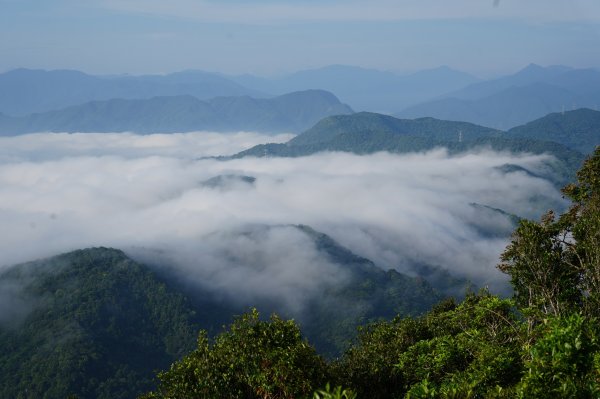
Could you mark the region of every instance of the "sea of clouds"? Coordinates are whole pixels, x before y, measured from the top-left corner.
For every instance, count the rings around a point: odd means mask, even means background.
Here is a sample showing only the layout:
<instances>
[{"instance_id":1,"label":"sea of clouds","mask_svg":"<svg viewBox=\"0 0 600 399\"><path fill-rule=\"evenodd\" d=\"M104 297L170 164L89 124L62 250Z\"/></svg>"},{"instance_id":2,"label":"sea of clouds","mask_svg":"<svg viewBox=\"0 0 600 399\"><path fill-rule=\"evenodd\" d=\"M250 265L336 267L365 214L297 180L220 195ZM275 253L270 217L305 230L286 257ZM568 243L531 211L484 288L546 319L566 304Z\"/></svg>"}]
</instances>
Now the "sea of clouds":
<instances>
[{"instance_id":1,"label":"sea of clouds","mask_svg":"<svg viewBox=\"0 0 600 399\"><path fill-rule=\"evenodd\" d=\"M68 134L42 133L0 139L0 265L4 267L81 248L99 246L120 248L141 260L167 263L196 282L249 302L254 298L279 301L293 310L320 288L319 284L334 284L345 279L343 267L328 260L315 246L313 240L292 225L304 224L328 235L357 254L370 259L380 267L415 274L415 264L441 266L480 285L501 286L507 280L494 268L509 238L481 231L512 228L504 215L472 206L476 203L525 217L537 217L545 210L539 209L539 197L560 204L561 194L548 182L525 172L503 173L501 165L518 164L533 172L542 168L545 156L496 153L487 150L451 156L443 150L403 155L384 153L362 156L345 153L325 153L299 158L249 158L222 160L206 157L232 154L261 142L286 142L291 135L267 136L252 133L224 134L198 132L140 136L132 134ZM218 176L218 185L205 183Z\"/></svg>"}]
</instances>

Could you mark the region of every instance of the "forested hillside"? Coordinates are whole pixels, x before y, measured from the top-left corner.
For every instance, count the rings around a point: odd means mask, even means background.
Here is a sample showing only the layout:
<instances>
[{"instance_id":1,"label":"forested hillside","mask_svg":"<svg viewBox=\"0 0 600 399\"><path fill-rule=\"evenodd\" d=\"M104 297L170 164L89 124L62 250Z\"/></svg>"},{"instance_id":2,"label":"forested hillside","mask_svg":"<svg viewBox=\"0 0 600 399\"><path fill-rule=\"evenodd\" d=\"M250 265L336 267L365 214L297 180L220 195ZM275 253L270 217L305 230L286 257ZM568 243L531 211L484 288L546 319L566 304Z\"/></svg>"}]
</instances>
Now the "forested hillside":
<instances>
[{"instance_id":1,"label":"forested hillside","mask_svg":"<svg viewBox=\"0 0 600 399\"><path fill-rule=\"evenodd\" d=\"M553 113L525 124L509 130L506 136L552 141L560 143L585 154L592 152L597 144L600 133L600 112L593 110L584 108L572 111L559 113Z\"/></svg>"},{"instance_id":2,"label":"forested hillside","mask_svg":"<svg viewBox=\"0 0 600 399\"><path fill-rule=\"evenodd\" d=\"M131 398L154 387L153 374L193 349L199 330L204 329L210 338L221 331L223 326L253 305L258 305L266 312L276 312L291 317L289 310L279 303L252 304L224 299L216 289L209 290L198 284L189 284L185 277L167 268L151 268L134 261L118 249L94 248L75 251L48 259L15 266L0 274L0 282L2 306L0 310L0 397L15 398L63 398L70 394L83 398ZM340 266L345 273L336 286L328 286L326 291L307 299L305 315L298 320L304 333L322 354L331 357L339 356L355 338L358 326L367 322L390 318L397 314L416 317L429 309L444 296L425 280L430 279L436 286L461 292L468 283L433 268L428 269L425 277L410 277L393 270L385 271L341 246L329 237L306 226L294 226L311 239L323 258Z\"/></svg>"},{"instance_id":3,"label":"forested hillside","mask_svg":"<svg viewBox=\"0 0 600 399\"><path fill-rule=\"evenodd\" d=\"M453 154L486 149L516 153L548 154L555 158L547 161L548 168L543 177L553 182L557 187L561 187L574 179L576 171L584 160L584 155L594 150L592 144L600 140L600 112L589 110L577 110L559 114L553 114L506 132L469 123L440 120L432 118L400 119L385 115L364 112L347 115L330 116L321 120L315 125L284 144L262 144L236 154L235 159L248 156L263 157L298 157L326 151L338 151L367 154L383 151L394 153L407 153L431 150L435 148L445 148Z\"/></svg>"},{"instance_id":4,"label":"forested hillside","mask_svg":"<svg viewBox=\"0 0 600 399\"><path fill-rule=\"evenodd\" d=\"M103 248L77 251L42 261L29 263L8 270L0 278L0 285L13 287L12 298L19 310L19 318L11 317L0 324L0 398L64 398L71 393L83 398L129 398L152 385L151 374L153 370L165 367L193 347L199 326L195 310L185 298L168 287L146 268L130 260L121 251Z\"/></svg>"},{"instance_id":5,"label":"forested hillside","mask_svg":"<svg viewBox=\"0 0 600 399\"><path fill-rule=\"evenodd\" d=\"M573 201L570 209L559 216L550 211L538 222L522 219L502 257L499 269L509 275L515 294L511 299L500 298L484 290L469 295L460 303L450 300L443 301L427 314L417 318L398 318L369 325L362 330L358 342L339 359L326 363L308 344L293 321L285 321L275 316L269 321L261 321L256 310L239 318L212 342L202 333L194 351L159 375L160 387L143 398L219 397L224 398L303 398L316 391L315 398L391 398L591 398L600 396L600 150L599 146L577 174L577 182L566 186L562 192Z\"/></svg>"},{"instance_id":6,"label":"forested hillside","mask_svg":"<svg viewBox=\"0 0 600 399\"><path fill-rule=\"evenodd\" d=\"M399 119L386 115L364 112L351 115L336 115L324 118L312 127L290 141L289 145L308 145L328 142L340 135L357 134L391 133L399 135L406 135L441 141L459 141L459 139L469 140L477 138L490 136L501 133L501 131L465 122L458 122L448 121L431 118L407 119Z\"/></svg>"}]
</instances>

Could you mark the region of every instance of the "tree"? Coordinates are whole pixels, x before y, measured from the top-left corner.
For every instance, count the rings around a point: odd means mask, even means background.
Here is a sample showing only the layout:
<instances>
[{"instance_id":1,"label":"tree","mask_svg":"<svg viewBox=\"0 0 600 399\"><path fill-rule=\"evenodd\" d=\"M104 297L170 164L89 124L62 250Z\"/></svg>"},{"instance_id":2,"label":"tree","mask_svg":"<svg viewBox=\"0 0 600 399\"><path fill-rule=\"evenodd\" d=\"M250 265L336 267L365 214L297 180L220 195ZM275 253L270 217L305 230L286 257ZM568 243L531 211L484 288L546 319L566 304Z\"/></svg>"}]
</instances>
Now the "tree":
<instances>
[{"instance_id":1,"label":"tree","mask_svg":"<svg viewBox=\"0 0 600 399\"><path fill-rule=\"evenodd\" d=\"M523 308L532 321L539 321L549 315L558 316L567 314L584 306L588 314L599 316L600 309L600 147L597 147L593 155L586 160L577 174L577 182L564 187L563 193L574 202L569 210L557 219L553 212L546 213L541 222L522 221L513 235L513 239L501 257L500 270L510 275L518 305Z\"/></svg>"},{"instance_id":2,"label":"tree","mask_svg":"<svg viewBox=\"0 0 600 399\"><path fill-rule=\"evenodd\" d=\"M540 223L527 220L522 220L513 235L512 241L501 256L502 262L499 266L500 270L510 275L516 301L518 306L534 314L536 318L542 318L547 315L559 316L572 309L580 300L580 293L578 289L579 272L573 265L573 255L566 243L570 233L570 229L555 220L553 212L548 212Z\"/></svg>"},{"instance_id":3,"label":"tree","mask_svg":"<svg viewBox=\"0 0 600 399\"><path fill-rule=\"evenodd\" d=\"M537 328L540 336L530 350L529 357L525 364L525 375L517 387L517 397L522 398L591 398L600 396L600 329L597 319L587 318L577 313L559 318L553 318Z\"/></svg>"},{"instance_id":4,"label":"tree","mask_svg":"<svg viewBox=\"0 0 600 399\"><path fill-rule=\"evenodd\" d=\"M498 298L483 290L480 294L469 294L463 302L457 305L451 300L442 302L426 315L415 319L411 318L397 319L391 322L380 322L369 327L361 334L359 344L350 349L336 367L341 380L361 397L378 398L401 397L405 395L410 398L431 397L487 397L499 387L512 388L519 380L522 367L521 348L522 329L512 301Z\"/></svg>"},{"instance_id":5,"label":"tree","mask_svg":"<svg viewBox=\"0 0 600 399\"><path fill-rule=\"evenodd\" d=\"M160 383L157 390L146 395L145 398L292 398L308 396L317 388L324 385L327 379L325 362L308 343L303 340L298 326L291 320L285 321L274 315L267 321L260 320L258 312L254 309L235 320L228 331L222 333L216 337L214 344L210 344L205 332L200 333L196 350L171 366L170 370L159 374Z\"/></svg>"},{"instance_id":6,"label":"tree","mask_svg":"<svg viewBox=\"0 0 600 399\"><path fill-rule=\"evenodd\" d=\"M600 316L600 145L591 157L585 161L582 167L577 174L577 183L568 185L563 189L563 193L573 201L572 207L562 218L564 224L569 225L574 243L570 247L574 260L574 266L580 274L580 289L584 298L584 306L587 313L596 317Z\"/></svg>"}]
</instances>

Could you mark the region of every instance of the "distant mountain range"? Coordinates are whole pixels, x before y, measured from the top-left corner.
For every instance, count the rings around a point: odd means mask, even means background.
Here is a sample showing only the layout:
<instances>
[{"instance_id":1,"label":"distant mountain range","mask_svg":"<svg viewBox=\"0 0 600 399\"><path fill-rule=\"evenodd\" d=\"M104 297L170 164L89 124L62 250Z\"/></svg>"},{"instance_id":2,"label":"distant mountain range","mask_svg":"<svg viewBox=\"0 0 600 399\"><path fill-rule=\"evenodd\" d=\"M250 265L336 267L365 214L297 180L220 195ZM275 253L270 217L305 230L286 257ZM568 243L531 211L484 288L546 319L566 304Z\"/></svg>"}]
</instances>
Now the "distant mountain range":
<instances>
[{"instance_id":1,"label":"distant mountain range","mask_svg":"<svg viewBox=\"0 0 600 399\"><path fill-rule=\"evenodd\" d=\"M353 113L352 109L338 100L333 94L320 90L308 90L266 99L257 99L246 96L236 97L218 97L204 101L189 95L181 96L156 97L149 99L115 99L104 101L95 101L59 110L33 114L22 117L12 117L0 114L0 135L11 135L35 132L121 132L126 131L139 133L182 132L205 130L218 132L251 131L270 133L293 132L300 132L310 127L325 116Z\"/></svg>"},{"instance_id":2,"label":"distant mountain range","mask_svg":"<svg viewBox=\"0 0 600 399\"><path fill-rule=\"evenodd\" d=\"M235 315L247 310L247 306L257 306L266 314L272 310L289 317L279 304L230 304L220 295L196 285L190 286L189 281L164 267L148 267L133 260L120 250L105 248L95 248L76 251L54 257L12 267L0 274L3 311L0 320L0 397L64 398L73 394L80 398L131 398L154 387L152 378L156 369L163 369L194 347L199 329L203 328L213 335ZM294 226L310 238L321 255L344 269L348 277L309 300L310 312L299 319L304 333L322 352L331 355L338 354L354 339L357 325L383 317L422 314L443 297L424 278L407 276L392 270L385 271L341 246L329 237L306 226ZM466 283L434 268L424 269L427 278L439 286L449 288L465 287ZM8 307L14 310L12 314L5 312Z\"/></svg>"},{"instance_id":3,"label":"distant mountain range","mask_svg":"<svg viewBox=\"0 0 600 399\"><path fill-rule=\"evenodd\" d=\"M317 69L301 71L279 78L261 78L250 75L234 76L229 78L244 86L258 91L278 94L309 89L323 89L335 93L341 101L347 103L355 110L388 113L442 95L478 81L476 77L469 74L452 69L446 66L421 71L407 75L401 75L391 72L341 65L332 65Z\"/></svg>"},{"instance_id":4,"label":"distant mountain range","mask_svg":"<svg viewBox=\"0 0 600 399\"><path fill-rule=\"evenodd\" d=\"M421 71L410 75L399 75L395 73L342 65L333 65L317 69L301 71L279 78L263 78L251 75L231 76L193 70L161 75L132 76L128 75L104 76L95 76L72 70L42 70L18 69L0 74L0 113L10 116L22 116L61 109L93 101L104 101L114 99L148 99L156 97L188 95L203 100L219 97L231 97L248 96L258 98L266 98L297 91L316 89L331 91L355 109L390 113L397 110L461 88L479 80L469 74L444 67Z\"/></svg>"},{"instance_id":5,"label":"distant mountain range","mask_svg":"<svg viewBox=\"0 0 600 399\"><path fill-rule=\"evenodd\" d=\"M513 75L474 84L432 100L408 107L394 115L401 118L433 117L441 119L466 121L505 130L551 113L585 107L598 110L600 106L600 71L592 69L573 69L561 66L543 67L532 64Z\"/></svg>"},{"instance_id":6,"label":"distant mountain range","mask_svg":"<svg viewBox=\"0 0 600 399\"><path fill-rule=\"evenodd\" d=\"M421 118L413 120L404 120L385 115L363 112L350 115L333 116L325 118L311 128L284 144L269 144L259 145L234 155L234 157L254 156L258 157L269 156L295 157L308 155L324 151L340 151L364 154L382 151L401 153L430 150L437 147L447 148L451 153L458 153L477 148L490 148L498 151L527 152L537 154L552 154L558 161L550 161L548 173L542 176L555 183L559 187L574 179L574 173L580 166L586 154L590 153L600 141L600 112L587 109L551 114L522 126L517 127L506 132L465 122L444 121L432 118Z\"/></svg>"},{"instance_id":7,"label":"distant mountain range","mask_svg":"<svg viewBox=\"0 0 600 399\"><path fill-rule=\"evenodd\" d=\"M207 99L219 96L245 96L264 97L264 94L244 87L220 75L199 71L186 71L163 75L130 76L126 75L112 76L94 76L72 70L55 70L51 71L24 69L16 69L0 75L0 112L12 116L20 116L60 109L93 101L99 101L119 98L124 99L147 99L159 96L191 95L199 99Z\"/></svg>"},{"instance_id":8,"label":"distant mountain range","mask_svg":"<svg viewBox=\"0 0 600 399\"><path fill-rule=\"evenodd\" d=\"M513 74L489 80L474 83L455 91L447 93L442 97L449 97L467 100L473 100L489 96L512 87L524 86L541 81L545 81L553 79L560 75L573 71L575 69L565 66L555 66L543 67L535 64L531 64Z\"/></svg>"},{"instance_id":9,"label":"distant mountain range","mask_svg":"<svg viewBox=\"0 0 600 399\"><path fill-rule=\"evenodd\" d=\"M186 71L163 75L129 76L93 76L78 71L62 70L51 71L19 69L0 74L0 123L15 116L33 118L32 122L19 122L22 131L31 131L44 126L41 121L57 129L62 125L69 125L69 118L75 118L78 124L93 127L94 112L104 112L103 116L120 119L115 131L139 129L143 132L154 132L161 128L174 132L172 125L182 118L181 126L197 125L199 119L206 118L207 124L225 126L221 119L236 118L239 113L253 116L239 119L250 123L242 130L252 130L252 126L284 127L283 121L276 121L281 116L259 104L250 104L250 97L255 101L300 91L315 90L329 91L354 110L390 114L403 119L430 117L446 120L464 121L506 130L553 112L559 112L581 108L600 109L600 71L593 69L575 69L564 66L544 67L532 64L514 74L490 80L481 80L471 75L445 66L405 75L390 72L343 65L332 65L316 69L300 71L277 78L264 78L251 75L231 76L200 71ZM206 101L223 97L216 115L199 104L193 105L182 99L165 100L164 97L177 97L181 96ZM149 119L148 126L127 120L130 110L138 118ZM150 116L142 112L156 113L161 101L171 114ZM188 115L171 116L179 111L175 106L188 109ZM31 114L44 114L51 111L67 113L35 117ZM290 131L300 131L308 127L297 125ZM133 103L118 100L148 100ZM94 103L99 110L89 106ZM191 115L193 110L200 115ZM132 128L120 128L126 125Z\"/></svg>"}]
</instances>

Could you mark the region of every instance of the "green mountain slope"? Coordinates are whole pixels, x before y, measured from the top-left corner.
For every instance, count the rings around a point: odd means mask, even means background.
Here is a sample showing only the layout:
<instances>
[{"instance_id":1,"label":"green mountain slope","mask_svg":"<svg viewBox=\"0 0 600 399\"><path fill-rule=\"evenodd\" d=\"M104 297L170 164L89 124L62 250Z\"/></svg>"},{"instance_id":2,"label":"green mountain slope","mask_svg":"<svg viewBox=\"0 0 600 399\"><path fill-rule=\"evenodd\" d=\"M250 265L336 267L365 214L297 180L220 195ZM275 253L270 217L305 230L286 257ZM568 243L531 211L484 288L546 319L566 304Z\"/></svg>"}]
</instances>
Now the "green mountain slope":
<instances>
[{"instance_id":1,"label":"green mountain slope","mask_svg":"<svg viewBox=\"0 0 600 399\"><path fill-rule=\"evenodd\" d=\"M429 139L449 141L458 141L461 134L463 139L472 139L501 133L497 130L464 122L445 121L432 118L408 119L398 119L390 116L374 113L363 112L351 115L338 115L325 118L321 120L315 125L288 142L289 145L308 145L329 142L336 137L343 134L349 135L364 134L384 134L407 135Z\"/></svg>"},{"instance_id":2,"label":"green mountain slope","mask_svg":"<svg viewBox=\"0 0 600 399\"><path fill-rule=\"evenodd\" d=\"M356 255L326 235L316 231L307 226L298 226L299 229L311 237L318 249L332 262L343 266L344 270L349 271L349 279L345 284L328 288L324 295L316 298L309 304L308 316L301 320L301 326L305 334L320 352L329 356L341 354L353 341L358 327L366 322L371 322L384 318L389 319L397 314L408 315L416 315L424 313L444 297L422 277L411 277L393 270L384 271L369 260ZM465 280L447 278L446 282L454 289L457 284L465 287L469 284ZM441 271L428 276L433 280L441 276ZM332 322L337 327L331 328Z\"/></svg>"},{"instance_id":3,"label":"green mountain slope","mask_svg":"<svg viewBox=\"0 0 600 399\"><path fill-rule=\"evenodd\" d=\"M525 134L520 135L509 133L464 122L443 121L432 118L423 118L412 120L405 120L378 114L361 112L356 114L335 116L324 118L311 128L284 144L269 144L259 145L234 155L234 159L247 156L262 157L266 156L297 157L328 151L338 151L359 154L368 154L383 151L395 153L407 153L431 150L435 148L446 148L452 155L471 150L488 149L518 153L548 154L557 159L547 161L548 171L539 176L552 181L557 187L561 187L573 179L584 158L583 154L560 142L542 140L543 135L539 134L534 138L527 138ZM593 141L595 130L591 126L600 126L594 119L588 124L589 142ZM569 124L565 122L564 129L570 129ZM600 132L596 135L600 143Z\"/></svg>"},{"instance_id":4,"label":"green mountain slope","mask_svg":"<svg viewBox=\"0 0 600 399\"><path fill-rule=\"evenodd\" d=\"M462 278L447 275L444 270L428 270L422 277L416 273L414 277L392 270L383 270L368 259L357 255L337 242L329 236L304 225L249 225L228 233L229 237L250 239L258 244L281 229L294 229L306 236L321 260L333 265L333 270L338 270L341 275L313 283L321 289L318 293L307 294L303 305L292 309L269 296L257 295L253 300L241 302L235 294L235 304L229 304L236 312L241 313L249 307L256 307L266 314L273 312L297 320L309 341L323 354L330 356L336 356L342 353L355 338L357 327L366 321L371 321L392 317L397 314L416 315L427 311L447 293L462 295L469 283ZM199 299L207 298L205 292L187 284L185 274L181 275L174 271L175 280L182 282L181 288L194 304ZM239 262L250 267L264 267L259 260L257 265L255 259L264 259L259 252ZM237 259L236 250L222 254L227 258ZM215 297L224 297L222 292L215 292L210 288ZM292 271L302 277L302 270L294 269ZM201 292L202 298L198 298L197 292ZM331 320L336 327L331 328Z\"/></svg>"},{"instance_id":5,"label":"green mountain slope","mask_svg":"<svg viewBox=\"0 0 600 399\"><path fill-rule=\"evenodd\" d=\"M255 303L230 302L217 292L192 284L169 268L150 268L132 260L118 249L95 248L76 251L47 259L14 266L0 274L0 296L3 306L0 311L0 398L63 398L73 393L80 398L130 398L153 387L152 376L157 369L163 369L193 348L199 330L204 329L213 335L236 314L240 314ZM385 271L341 246L329 237L306 226L295 227L307 235L324 258L344 269L347 275L337 285L329 286L313 298L309 298L302 315L291 314L278 303L261 303L258 307L266 313L275 312L297 318L305 335L324 355L337 356L355 339L358 325L398 314L417 315L425 312L443 297L424 278L410 277L394 271ZM437 272L428 277L438 278L444 274ZM446 278L453 284L460 280Z\"/></svg>"},{"instance_id":6,"label":"green mountain slope","mask_svg":"<svg viewBox=\"0 0 600 399\"><path fill-rule=\"evenodd\" d=\"M552 141L562 144L581 152L585 154L592 153L597 145L600 145L600 111L582 108L577 110L560 113L552 113L541 118L509 130L507 136L512 137Z\"/></svg>"},{"instance_id":7,"label":"green mountain slope","mask_svg":"<svg viewBox=\"0 0 600 399\"><path fill-rule=\"evenodd\" d=\"M74 393L81 398L131 398L137 393L152 386L152 371L158 368L163 368L193 347L196 336L195 311L183 296L168 287L146 268L127 258L120 250L98 248L72 252L45 260L24 264L6 271L0 278L0 286L18 286L23 311L29 311L26 317L16 324L5 320L0 329L0 398L62 398Z\"/></svg>"}]
</instances>

